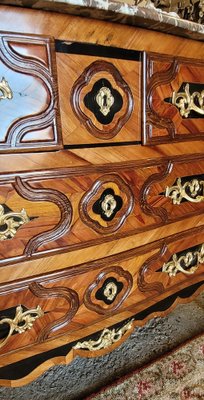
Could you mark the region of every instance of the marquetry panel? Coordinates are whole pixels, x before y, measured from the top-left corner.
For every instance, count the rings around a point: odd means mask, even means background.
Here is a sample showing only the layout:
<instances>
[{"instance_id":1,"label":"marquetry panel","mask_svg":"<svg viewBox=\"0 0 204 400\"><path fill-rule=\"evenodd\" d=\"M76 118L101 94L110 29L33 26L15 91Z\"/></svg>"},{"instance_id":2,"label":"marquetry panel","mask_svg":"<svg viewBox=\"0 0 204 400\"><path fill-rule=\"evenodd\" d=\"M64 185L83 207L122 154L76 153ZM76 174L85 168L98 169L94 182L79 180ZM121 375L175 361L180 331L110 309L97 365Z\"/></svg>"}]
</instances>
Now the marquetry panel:
<instances>
[{"instance_id":1,"label":"marquetry panel","mask_svg":"<svg viewBox=\"0 0 204 400\"><path fill-rule=\"evenodd\" d=\"M123 49L112 49L108 47L92 46L91 47L85 44L72 44L58 41L57 46L57 61L58 69L64 72L58 76L63 141L65 145L89 144L98 143L131 142L140 141L141 137L141 73L140 52L131 52L125 51L125 56ZM74 55L74 51L82 52ZM73 53L69 55L69 51Z\"/></svg>"},{"instance_id":2,"label":"marquetry panel","mask_svg":"<svg viewBox=\"0 0 204 400\"><path fill-rule=\"evenodd\" d=\"M15 175L11 174L1 175L0 192L1 198L0 233L2 237L0 244L1 264L17 261L19 256L19 261L42 254L47 255L53 250L57 252L72 250L103 243L154 228L198 214L203 214L204 206L204 161L184 161L180 160L176 162L167 161L152 164L148 161L141 165L133 162L100 166L96 166L51 170Z\"/></svg>"},{"instance_id":3,"label":"marquetry panel","mask_svg":"<svg viewBox=\"0 0 204 400\"><path fill-rule=\"evenodd\" d=\"M145 101L143 124L143 140L144 144L156 144L182 140L197 140L204 137L204 78L204 63L200 60L193 61L187 58L171 57L163 55L147 53L144 57L144 103Z\"/></svg>"},{"instance_id":4,"label":"marquetry panel","mask_svg":"<svg viewBox=\"0 0 204 400\"><path fill-rule=\"evenodd\" d=\"M153 297L174 294L181 287L187 287L193 278L194 283L202 281L204 257L203 245L203 228L192 232L187 232L141 247L77 266L70 269L66 269L43 276L40 275L20 281L2 284L0 288L0 302L1 306L0 315L0 348L1 354L35 343L40 343L60 335L66 332L72 335L84 328L100 322L104 318L115 314L127 312L129 317L135 313L135 307L141 305L141 310L144 306L144 301ZM27 321L17 316L21 305L21 313L27 313ZM29 321L31 326L25 327L22 321L28 325ZM9 335L9 327L13 327L11 332ZM174 262L174 269L171 268Z\"/></svg>"},{"instance_id":5,"label":"marquetry panel","mask_svg":"<svg viewBox=\"0 0 204 400\"><path fill-rule=\"evenodd\" d=\"M0 134L0 152L9 151L15 152L22 151L45 150L58 149L61 147L61 136L59 120L57 83L56 76L56 65L54 53L54 42L52 38L32 35L22 35L18 34L2 33L0 36L0 113L1 117Z\"/></svg>"}]
</instances>

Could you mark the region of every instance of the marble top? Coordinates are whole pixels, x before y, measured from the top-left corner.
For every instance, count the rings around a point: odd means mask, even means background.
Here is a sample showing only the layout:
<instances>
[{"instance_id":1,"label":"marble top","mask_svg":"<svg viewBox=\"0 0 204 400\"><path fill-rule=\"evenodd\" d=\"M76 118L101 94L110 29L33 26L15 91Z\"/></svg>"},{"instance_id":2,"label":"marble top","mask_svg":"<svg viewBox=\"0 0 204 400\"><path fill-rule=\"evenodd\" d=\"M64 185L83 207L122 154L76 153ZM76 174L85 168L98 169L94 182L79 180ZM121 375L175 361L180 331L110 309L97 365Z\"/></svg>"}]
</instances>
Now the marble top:
<instances>
[{"instance_id":1,"label":"marble top","mask_svg":"<svg viewBox=\"0 0 204 400\"><path fill-rule=\"evenodd\" d=\"M171 34L183 36L198 40L204 41L204 27L203 23L198 23L181 18L179 16L178 10L174 7L175 11L169 12L165 11L160 8L156 8L155 4L159 7L160 0L126 0L126 2L119 0L37 0L0 0L0 4L27 7L38 9L50 10L59 12L105 20L156 30ZM202 9L204 2L201 0L199 4L201 17L204 10ZM196 2L193 0L188 0L193 4ZM161 4L165 4L164 0ZM203 17L199 19L203 21ZM177 3L175 0L174 5Z\"/></svg>"}]
</instances>

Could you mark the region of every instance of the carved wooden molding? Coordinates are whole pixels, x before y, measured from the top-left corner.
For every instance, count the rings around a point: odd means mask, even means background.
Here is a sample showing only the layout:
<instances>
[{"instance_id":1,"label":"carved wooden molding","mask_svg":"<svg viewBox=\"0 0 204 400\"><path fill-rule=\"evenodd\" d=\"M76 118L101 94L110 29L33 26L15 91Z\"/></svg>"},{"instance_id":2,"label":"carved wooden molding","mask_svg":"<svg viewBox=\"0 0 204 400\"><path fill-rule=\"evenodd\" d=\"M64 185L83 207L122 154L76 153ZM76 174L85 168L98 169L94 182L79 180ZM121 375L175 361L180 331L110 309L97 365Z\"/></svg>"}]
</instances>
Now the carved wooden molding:
<instances>
[{"instance_id":1,"label":"carved wooden molding","mask_svg":"<svg viewBox=\"0 0 204 400\"><path fill-rule=\"evenodd\" d=\"M119 308L128 296L131 290L133 283L133 279L130 273L124 270L118 266L113 266L106 268L96 276L95 280L90 284L86 291L84 295L84 303L86 307L100 314L107 314L111 313ZM101 291L100 296L97 301L97 294ZM122 284L120 289L119 284Z\"/></svg>"},{"instance_id":2,"label":"carved wooden molding","mask_svg":"<svg viewBox=\"0 0 204 400\"><path fill-rule=\"evenodd\" d=\"M155 254L146 260L139 270L138 274L137 283L138 287L141 292L156 292L160 294L161 294L165 291L164 285L160 282L159 281L153 282L150 283L146 282L146 275L149 274L154 271L157 265L160 264L163 257L166 253L167 251L167 247L165 243L161 248L159 252Z\"/></svg>"},{"instance_id":3,"label":"carved wooden molding","mask_svg":"<svg viewBox=\"0 0 204 400\"><path fill-rule=\"evenodd\" d=\"M41 342L47 339L49 335L57 330L61 329L62 327L67 326L77 312L79 305L79 299L77 294L74 290L64 287L59 287L47 288L43 287L40 283L34 282L29 285L30 290L36 297L45 299L54 298L63 298L68 304L68 310L64 316L55 321L49 323L43 328L38 336L38 341Z\"/></svg>"},{"instance_id":4,"label":"carved wooden molding","mask_svg":"<svg viewBox=\"0 0 204 400\"><path fill-rule=\"evenodd\" d=\"M160 207L155 207L150 204L149 205L148 199L147 199L152 185L165 179L171 172L173 167L173 164L170 160L168 163L160 173L157 173L152 175L146 180L141 189L140 194L139 203L142 210L145 214L152 216L159 217L163 222L167 222L168 220L168 213L164 208Z\"/></svg>"},{"instance_id":5,"label":"carved wooden molding","mask_svg":"<svg viewBox=\"0 0 204 400\"><path fill-rule=\"evenodd\" d=\"M109 63L111 62L97 60L88 66L79 77L73 86L71 91L70 100L73 111L77 117L85 126L88 131L94 136L100 139L106 140L115 137L124 125L129 119L133 109L133 97L131 91L129 87L122 77L120 73L113 64ZM106 128L101 129L97 127L92 119L82 111L80 104L80 97L82 89L89 84L94 76L100 72L101 74L100 78L102 78L103 72L107 72L113 77L115 82L117 86L121 88L123 92L127 102L127 106L123 111L119 113L119 117L115 120L114 126L108 126L108 124Z\"/></svg>"},{"instance_id":6,"label":"carved wooden molding","mask_svg":"<svg viewBox=\"0 0 204 400\"><path fill-rule=\"evenodd\" d=\"M47 90L47 100L45 104L39 104L39 112L32 113L28 111L28 115L22 116L22 108L19 112L19 117L13 120L8 128L6 138L0 144L0 151L8 151L12 149L12 152L19 151L32 151L35 149L57 149L61 148L61 137L58 104L58 95L56 77L56 71L54 55L54 43L51 38L16 34L0 34L0 58L2 63L7 67L17 73L16 79L24 75L36 78L36 82L42 86L43 90ZM44 62L39 58L32 56L25 56L15 49L15 45L21 45L28 48L33 45L41 46L46 52L48 61ZM32 132L41 132L42 137L40 141L36 140L26 140L26 135ZM48 129L53 134L48 137L43 138L43 130ZM15 99L16 95L13 91L13 103Z\"/></svg>"},{"instance_id":7,"label":"carved wooden molding","mask_svg":"<svg viewBox=\"0 0 204 400\"><path fill-rule=\"evenodd\" d=\"M144 99L145 103L143 121L144 119L144 124L143 129L144 131L143 136L143 140L144 144L153 144L155 139L152 135L152 125L157 127L161 129L163 128L167 130L170 139L174 138L175 134L175 128L173 123L170 118L164 118L158 115L154 110L152 106L153 92L158 86L166 84L172 81L176 77L178 70L179 65L177 59L171 60L171 64L169 68L165 71L163 71L152 73L153 67L153 63L156 58L157 61L157 56L151 56L147 54L144 57L144 65L143 67L146 72L145 82ZM165 136L164 140L168 140ZM161 140L159 136L159 141Z\"/></svg>"},{"instance_id":8,"label":"carved wooden molding","mask_svg":"<svg viewBox=\"0 0 204 400\"><path fill-rule=\"evenodd\" d=\"M97 232L102 234L111 233L117 231L124 223L126 219L131 212L133 208L134 202L134 198L131 190L124 180L117 175L111 174L101 176L97 181L96 180L88 192L84 194L79 204L79 210L80 216L83 222L89 226ZM117 192L119 192L121 201L121 205L118 212L114 215L112 220L112 215L110 215L111 219L107 217L104 221L102 214L98 215L94 209L96 202L101 203L100 207L102 213L103 211L101 206L103 204L102 200L100 201L102 195L107 189L111 188L113 195L111 196L115 197L114 189L112 190L113 184L116 188ZM117 208L117 201L115 201L115 208ZM109 203L106 211L111 207Z\"/></svg>"},{"instance_id":9,"label":"carved wooden molding","mask_svg":"<svg viewBox=\"0 0 204 400\"><path fill-rule=\"evenodd\" d=\"M71 225L72 217L72 207L70 202L64 194L56 190L52 189L39 189L33 188L29 183L17 176L13 185L18 194L26 199L30 201L45 201L52 202L57 205L60 210L61 214L61 219L55 227L49 231L41 233L35 236L30 240L25 248L24 253L26 256L30 256L37 251L40 246L51 241L55 240L63 235L69 231Z\"/></svg>"}]
</instances>

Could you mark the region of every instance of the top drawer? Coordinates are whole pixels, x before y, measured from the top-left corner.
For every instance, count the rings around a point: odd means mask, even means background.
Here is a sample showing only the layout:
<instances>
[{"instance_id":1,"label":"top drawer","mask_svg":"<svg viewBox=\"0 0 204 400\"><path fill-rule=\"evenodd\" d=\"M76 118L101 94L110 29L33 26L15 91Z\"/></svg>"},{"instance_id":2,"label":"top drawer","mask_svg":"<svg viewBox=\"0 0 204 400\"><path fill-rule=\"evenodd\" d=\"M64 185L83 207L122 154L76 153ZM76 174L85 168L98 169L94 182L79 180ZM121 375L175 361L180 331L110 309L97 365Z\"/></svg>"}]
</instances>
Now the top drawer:
<instances>
[{"instance_id":1,"label":"top drawer","mask_svg":"<svg viewBox=\"0 0 204 400\"><path fill-rule=\"evenodd\" d=\"M72 147L120 144L145 144L150 145L182 140L200 139L204 137L203 119L204 115L204 93L202 81L204 74L204 62L138 51L81 43L72 43L41 36L0 33L0 108L1 114L0 139L0 152L7 152L56 150L62 148L62 140L65 147ZM61 112L62 138L60 129L59 107ZM58 91L59 87L59 106L58 103ZM56 71L58 76L58 85L57 82ZM56 69L55 52L57 61Z\"/></svg>"},{"instance_id":2,"label":"top drawer","mask_svg":"<svg viewBox=\"0 0 204 400\"><path fill-rule=\"evenodd\" d=\"M61 139L59 119L57 108L57 92L56 69L54 46L54 40L50 38L30 35L10 34L0 34L0 113L1 117L0 132L0 152L5 152L10 151L15 152L24 151L55 150L61 148Z\"/></svg>"},{"instance_id":3,"label":"top drawer","mask_svg":"<svg viewBox=\"0 0 204 400\"><path fill-rule=\"evenodd\" d=\"M118 143L124 142L129 143L141 141L141 62L142 52L85 43L76 43L57 40L56 45L60 106L63 138L64 145L71 146L83 145L86 146L97 144Z\"/></svg>"},{"instance_id":4,"label":"top drawer","mask_svg":"<svg viewBox=\"0 0 204 400\"><path fill-rule=\"evenodd\" d=\"M196 140L204 138L204 64L202 61L177 57L172 57L150 53L144 56L144 89L143 132L143 143L149 145L185 140Z\"/></svg>"},{"instance_id":5,"label":"top drawer","mask_svg":"<svg viewBox=\"0 0 204 400\"><path fill-rule=\"evenodd\" d=\"M87 145L100 143L104 144L118 142L150 145L185 140L196 140L204 138L204 126L203 122L204 112L204 63L193 59L183 58L123 49L79 43L56 41L57 61L59 81L60 106L62 118L63 141L65 145Z\"/></svg>"}]
</instances>

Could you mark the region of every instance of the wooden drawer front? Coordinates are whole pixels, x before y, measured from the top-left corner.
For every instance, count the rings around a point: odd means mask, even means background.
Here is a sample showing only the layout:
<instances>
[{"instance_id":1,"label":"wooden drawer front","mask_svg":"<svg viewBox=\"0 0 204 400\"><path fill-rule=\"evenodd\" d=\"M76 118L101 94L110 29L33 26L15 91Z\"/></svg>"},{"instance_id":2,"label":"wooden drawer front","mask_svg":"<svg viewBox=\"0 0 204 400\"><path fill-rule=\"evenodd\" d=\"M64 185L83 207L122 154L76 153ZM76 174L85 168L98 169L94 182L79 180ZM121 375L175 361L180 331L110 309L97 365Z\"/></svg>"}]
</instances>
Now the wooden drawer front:
<instances>
[{"instance_id":1,"label":"wooden drawer front","mask_svg":"<svg viewBox=\"0 0 204 400\"><path fill-rule=\"evenodd\" d=\"M47 150L58 149L61 147L61 138L58 111L58 100L56 76L56 65L54 54L54 41L47 37L32 36L16 34L16 35L4 33L0 35L0 112L1 117L0 136L0 152L10 151L14 152L23 151L29 151L47 149Z\"/></svg>"},{"instance_id":2,"label":"wooden drawer front","mask_svg":"<svg viewBox=\"0 0 204 400\"><path fill-rule=\"evenodd\" d=\"M21 282L12 282L0 285L0 296L1 312L0 333L1 337L0 350L3 353L57 336L67 331L70 333L84 328L100 321L104 318L116 313L123 312L127 311L128 318L141 308L141 303L148 298L145 307L147 308L157 301L154 296L170 295L189 285L189 279L192 284L201 281L203 277L204 249L203 236L203 228L175 235L163 241L158 242L89 263L56 272L43 277L37 276Z\"/></svg>"},{"instance_id":3,"label":"wooden drawer front","mask_svg":"<svg viewBox=\"0 0 204 400\"><path fill-rule=\"evenodd\" d=\"M0 244L1 264L7 263L24 260L38 254L49 254L49 251L69 251L113 240L157 227L197 214L203 215L204 207L204 160L187 162L165 162L164 164L140 166L134 163L79 168L44 171L23 174L18 176L11 174L2 175L0 185L1 202L0 215Z\"/></svg>"},{"instance_id":4,"label":"wooden drawer front","mask_svg":"<svg viewBox=\"0 0 204 400\"><path fill-rule=\"evenodd\" d=\"M141 140L141 91L140 87L141 73L140 52L79 43L75 43L56 41L58 76L61 117L63 137L63 141L65 145L91 144L98 143L104 144L118 142L133 142Z\"/></svg>"},{"instance_id":5,"label":"wooden drawer front","mask_svg":"<svg viewBox=\"0 0 204 400\"><path fill-rule=\"evenodd\" d=\"M204 137L204 62L176 57L175 58L153 54L147 54L145 58L144 67L144 98L145 104L144 111L143 140L144 144L150 145L181 140L196 140Z\"/></svg>"}]
</instances>

